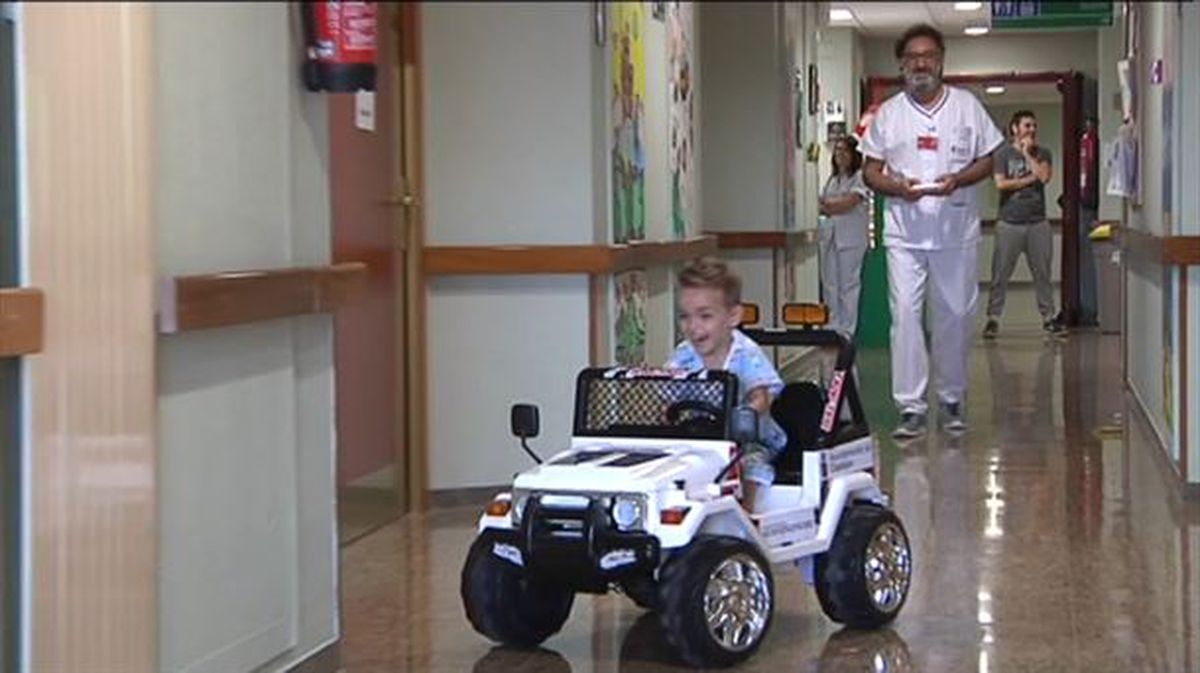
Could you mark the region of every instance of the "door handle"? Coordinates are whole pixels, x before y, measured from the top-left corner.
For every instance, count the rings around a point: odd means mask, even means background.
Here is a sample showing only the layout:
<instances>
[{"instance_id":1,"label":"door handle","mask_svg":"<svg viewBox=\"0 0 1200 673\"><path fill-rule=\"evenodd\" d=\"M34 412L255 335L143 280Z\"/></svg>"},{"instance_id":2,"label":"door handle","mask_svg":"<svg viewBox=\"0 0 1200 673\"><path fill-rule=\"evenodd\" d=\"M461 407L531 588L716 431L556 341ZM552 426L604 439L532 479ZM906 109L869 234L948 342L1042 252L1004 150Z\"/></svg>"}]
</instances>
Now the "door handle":
<instances>
[{"instance_id":1,"label":"door handle","mask_svg":"<svg viewBox=\"0 0 1200 673\"><path fill-rule=\"evenodd\" d=\"M381 200L379 205L387 207L400 207L409 208L419 206L419 203L415 196L410 195L406 195L398 198L393 197Z\"/></svg>"}]
</instances>

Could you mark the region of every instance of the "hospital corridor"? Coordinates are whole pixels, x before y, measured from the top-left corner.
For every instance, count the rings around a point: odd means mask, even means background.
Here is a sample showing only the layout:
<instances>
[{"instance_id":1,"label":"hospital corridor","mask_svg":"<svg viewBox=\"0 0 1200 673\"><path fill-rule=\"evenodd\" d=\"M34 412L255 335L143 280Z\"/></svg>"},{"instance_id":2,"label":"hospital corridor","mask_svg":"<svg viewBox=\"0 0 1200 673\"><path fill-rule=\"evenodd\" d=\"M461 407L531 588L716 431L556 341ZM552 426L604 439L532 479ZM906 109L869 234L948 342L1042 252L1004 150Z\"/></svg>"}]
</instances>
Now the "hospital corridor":
<instances>
[{"instance_id":1,"label":"hospital corridor","mask_svg":"<svg viewBox=\"0 0 1200 673\"><path fill-rule=\"evenodd\" d=\"M1196 673L1200 667L1200 114L1200 2L649 2L312 2L0 2L0 673L618 673L702 670L816 673Z\"/></svg>"}]
</instances>

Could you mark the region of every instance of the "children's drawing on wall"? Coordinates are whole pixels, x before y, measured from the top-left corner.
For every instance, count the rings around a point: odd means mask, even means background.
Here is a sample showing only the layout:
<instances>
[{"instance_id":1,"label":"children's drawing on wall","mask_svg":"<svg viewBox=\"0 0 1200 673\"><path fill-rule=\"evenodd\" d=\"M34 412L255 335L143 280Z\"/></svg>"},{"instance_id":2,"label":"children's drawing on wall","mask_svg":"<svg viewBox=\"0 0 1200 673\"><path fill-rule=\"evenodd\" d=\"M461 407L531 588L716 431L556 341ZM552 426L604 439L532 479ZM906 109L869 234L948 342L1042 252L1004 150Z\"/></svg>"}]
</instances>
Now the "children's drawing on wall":
<instances>
[{"instance_id":1,"label":"children's drawing on wall","mask_svg":"<svg viewBox=\"0 0 1200 673\"><path fill-rule=\"evenodd\" d=\"M646 21L645 4L636 2L619 2L611 5L612 28L613 134L612 162L613 170L613 211L614 243L645 239L645 179L644 118L645 80L644 37Z\"/></svg>"},{"instance_id":2,"label":"children's drawing on wall","mask_svg":"<svg viewBox=\"0 0 1200 673\"><path fill-rule=\"evenodd\" d=\"M646 325L645 308L648 298L648 284L644 270L632 270L614 276L616 299L615 341L616 345L615 359L618 364L628 366L645 364Z\"/></svg>"},{"instance_id":3,"label":"children's drawing on wall","mask_svg":"<svg viewBox=\"0 0 1200 673\"><path fill-rule=\"evenodd\" d=\"M691 2L670 2L667 12L670 111L669 116L669 136L670 140L669 161L672 184L672 233L677 238L686 238L692 234L692 221L694 189L693 154L694 150L693 113L693 84L692 79L693 45L692 41L693 9Z\"/></svg>"}]
</instances>

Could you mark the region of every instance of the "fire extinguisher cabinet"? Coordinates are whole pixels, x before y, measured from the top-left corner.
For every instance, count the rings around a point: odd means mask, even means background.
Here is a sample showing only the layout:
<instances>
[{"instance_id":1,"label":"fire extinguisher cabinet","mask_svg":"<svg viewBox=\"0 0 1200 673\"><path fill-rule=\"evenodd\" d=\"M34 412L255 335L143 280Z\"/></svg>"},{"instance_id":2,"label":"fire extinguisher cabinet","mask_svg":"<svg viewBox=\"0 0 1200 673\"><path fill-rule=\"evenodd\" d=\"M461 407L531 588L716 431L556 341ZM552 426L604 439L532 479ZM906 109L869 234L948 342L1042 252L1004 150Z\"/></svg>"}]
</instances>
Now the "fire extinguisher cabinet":
<instances>
[{"instance_id":1,"label":"fire extinguisher cabinet","mask_svg":"<svg viewBox=\"0 0 1200 673\"><path fill-rule=\"evenodd\" d=\"M302 68L302 77L308 91L347 92L375 90L378 18L376 2L305 2L301 3L306 45L305 59Z\"/></svg>"}]
</instances>

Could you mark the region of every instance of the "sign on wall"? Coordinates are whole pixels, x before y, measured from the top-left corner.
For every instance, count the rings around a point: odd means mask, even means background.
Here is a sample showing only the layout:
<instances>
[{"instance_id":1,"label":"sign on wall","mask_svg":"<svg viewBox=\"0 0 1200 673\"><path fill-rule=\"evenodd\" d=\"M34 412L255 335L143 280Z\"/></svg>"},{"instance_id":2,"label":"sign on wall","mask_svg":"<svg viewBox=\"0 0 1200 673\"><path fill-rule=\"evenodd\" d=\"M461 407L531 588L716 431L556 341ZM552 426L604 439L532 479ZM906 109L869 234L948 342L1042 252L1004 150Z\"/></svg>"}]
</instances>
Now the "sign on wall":
<instances>
[{"instance_id":1,"label":"sign on wall","mask_svg":"<svg viewBox=\"0 0 1200 673\"><path fill-rule=\"evenodd\" d=\"M1108 26L1113 25L1113 13L1112 2L1030 1L1008 1L992 0L991 5L992 28L997 30L1039 28L1062 28Z\"/></svg>"}]
</instances>

